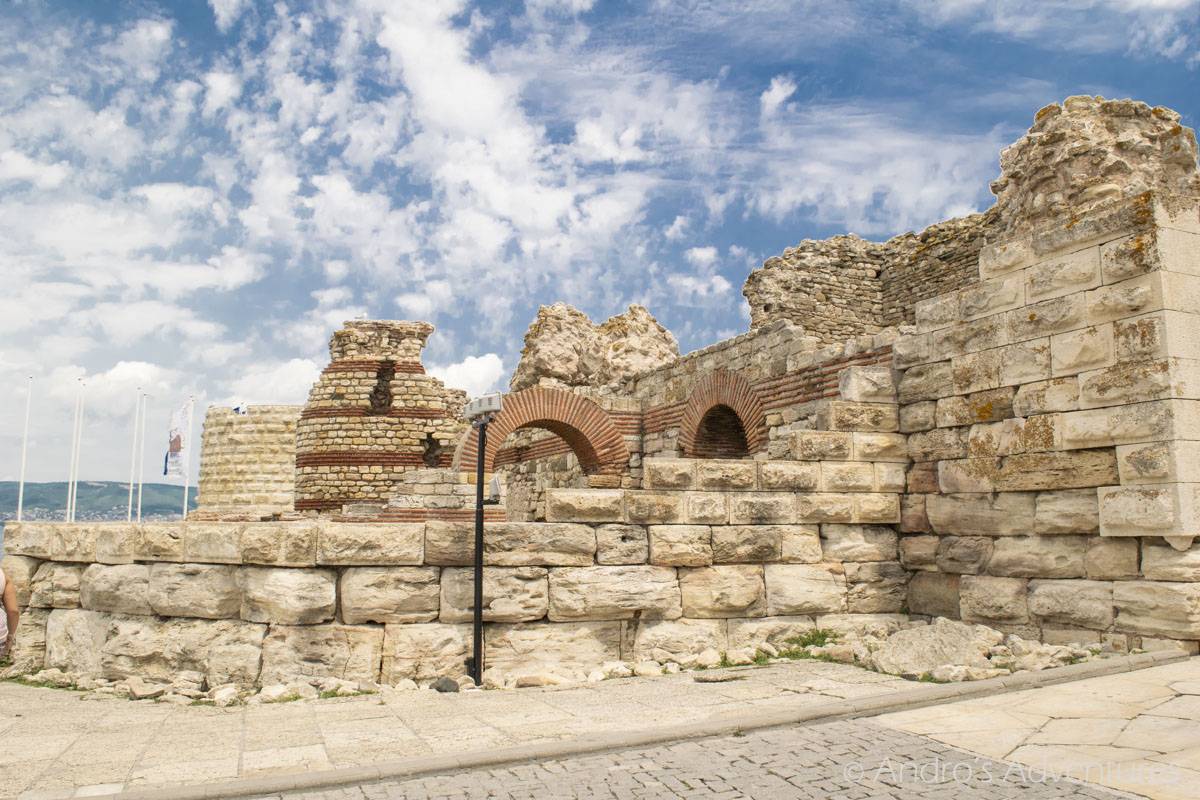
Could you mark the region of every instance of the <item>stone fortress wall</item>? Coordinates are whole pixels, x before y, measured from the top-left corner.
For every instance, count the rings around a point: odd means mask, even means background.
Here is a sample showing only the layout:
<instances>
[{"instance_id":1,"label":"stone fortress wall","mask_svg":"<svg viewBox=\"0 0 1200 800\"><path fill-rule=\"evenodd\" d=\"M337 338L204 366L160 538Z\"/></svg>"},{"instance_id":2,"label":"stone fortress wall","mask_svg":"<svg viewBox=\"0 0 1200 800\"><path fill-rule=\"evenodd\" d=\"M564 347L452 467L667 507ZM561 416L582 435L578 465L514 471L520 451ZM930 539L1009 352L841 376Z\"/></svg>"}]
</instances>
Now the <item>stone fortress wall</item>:
<instances>
[{"instance_id":1,"label":"stone fortress wall","mask_svg":"<svg viewBox=\"0 0 1200 800\"><path fill-rule=\"evenodd\" d=\"M877 245L846 237L802 245L749 276L745 291L753 311L751 332L680 358L669 334L639 307L598 326L565 305L540 311L484 456L489 470L509 475L505 520L487 526L488 663L514 680L531 671L576 678L608 659L714 664L721 651L778 642L807 628L894 627L944 615L1055 642L1101 642L1112 649L1182 647L1196 653L1200 629L1200 319L1200 187L1195 138L1173 112L1128 101L1072 98L1040 111L1029 134L1002 154L995 208ZM456 396L423 376L418 354L431 328L423 323L347 323L298 423L295 512L278 521L249 521L215 505L210 520L144 526L28 524L11 526L5 566L31 610L18 661L114 677L190 669L251 683L301 674L417 680L463 672L475 435L457 417ZM388 362L424 379L402 400ZM338 465L306 460L320 453L337 453Z\"/></svg>"}]
</instances>

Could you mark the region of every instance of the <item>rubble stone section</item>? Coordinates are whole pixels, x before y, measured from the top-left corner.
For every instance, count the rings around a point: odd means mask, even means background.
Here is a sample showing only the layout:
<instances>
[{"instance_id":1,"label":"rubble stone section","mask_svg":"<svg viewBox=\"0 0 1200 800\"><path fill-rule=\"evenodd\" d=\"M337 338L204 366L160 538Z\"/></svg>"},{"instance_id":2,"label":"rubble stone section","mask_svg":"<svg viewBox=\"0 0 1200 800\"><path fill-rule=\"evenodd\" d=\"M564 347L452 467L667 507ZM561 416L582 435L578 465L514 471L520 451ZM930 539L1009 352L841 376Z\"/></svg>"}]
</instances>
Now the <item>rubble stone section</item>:
<instances>
[{"instance_id":1,"label":"rubble stone section","mask_svg":"<svg viewBox=\"0 0 1200 800\"><path fill-rule=\"evenodd\" d=\"M205 417L201 446L204 457L201 462L197 511L206 514L238 514L250 517L292 512L294 502L296 427L301 410L299 406L250 406L240 413L228 408L210 407Z\"/></svg>"}]
</instances>

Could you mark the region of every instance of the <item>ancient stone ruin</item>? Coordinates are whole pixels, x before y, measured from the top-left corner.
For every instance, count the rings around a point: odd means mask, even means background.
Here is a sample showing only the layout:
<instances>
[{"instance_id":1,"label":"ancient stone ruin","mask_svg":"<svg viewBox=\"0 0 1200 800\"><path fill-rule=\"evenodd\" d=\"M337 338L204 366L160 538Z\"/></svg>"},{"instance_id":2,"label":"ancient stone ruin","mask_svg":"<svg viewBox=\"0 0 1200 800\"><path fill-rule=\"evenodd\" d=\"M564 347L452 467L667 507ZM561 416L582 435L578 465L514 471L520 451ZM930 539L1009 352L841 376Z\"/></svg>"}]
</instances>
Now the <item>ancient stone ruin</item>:
<instances>
[{"instance_id":1,"label":"ancient stone ruin","mask_svg":"<svg viewBox=\"0 0 1200 800\"><path fill-rule=\"evenodd\" d=\"M751 331L681 357L670 334L640 307L598 325L563 304L541 309L483 455L488 473L503 476L503 505L490 507L486 535L486 663L495 675L580 677L611 661L709 665L722 653L775 647L808 630L898 630L944 616L1049 643L1075 642L1115 649L1179 647L1195 653L1200 637L1200 251L1200 189L1195 136L1172 111L1135 102L1075 96L1039 112L1029 133L1002 154L994 208L878 244L846 235L792 247L747 277ZM389 683L462 675L469 647L472 480L478 444L459 412L465 397L424 373L419 354L433 327L423 322L350 322L332 337L329 363L302 408L209 409L205 426L198 512L187 523L9 524L4 567L28 607L13 669L58 668L75 675L167 681L182 670L203 674L209 684L265 684L303 675Z\"/></svg>"}]
</instances>

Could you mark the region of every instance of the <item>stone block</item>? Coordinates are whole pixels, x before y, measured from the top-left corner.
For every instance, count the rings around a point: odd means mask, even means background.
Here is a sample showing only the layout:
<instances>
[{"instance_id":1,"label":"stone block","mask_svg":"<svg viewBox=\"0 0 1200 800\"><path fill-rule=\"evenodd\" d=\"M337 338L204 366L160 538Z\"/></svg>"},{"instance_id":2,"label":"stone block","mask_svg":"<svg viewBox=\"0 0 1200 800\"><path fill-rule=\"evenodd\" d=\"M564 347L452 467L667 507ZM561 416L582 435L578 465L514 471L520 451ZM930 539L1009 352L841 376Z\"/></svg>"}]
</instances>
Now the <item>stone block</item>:
<instances>
[{"instance_id":1,"label":"stone block","mask_svg":"<svg viewBox=\"0 0 1200 800\"><path fill-rule=\"evenodd\" d=\"M679 620L641 622L637 626L631 654L626 654L627 660L640 661L652 660L661 663L676 663L685 668L699 666L698 655L709 649L724 653L728 648L728 644L725 621L717 619L677 619Z\"/></svg>"},{"instance_id":2,"label":"stone block","mask_svg":"<svg viewBox=\"0 0 1200 800\"><path fill-rule=\"evenodd\" d=\"M936 404L936 423L938 427L954 427L1002 420L1013 416L1012 406L1014 391L1010 386L984 391L965 396L959 395L938 400Z\"/></svg>"},{"instance_id":3,"label":"stone block","mask_svg":"<svg viewBox=\"0 0 1200 800\"><path fill-rule=\"evenodd\" d=\"M1158 401L1131 405L1066 412L1061 415L1061 440L1063 449L1081 449L1160 441L1183 437L1176 435L1179 427L1189 427L1196 415L1190 401Z\"/></svg>"},{"instance_id":4,"label":"stone block","mask_svg":"<svg viewBox=\"0 0 1200 800\"><path fill-rule=\"evenodd\" d=\"M633 566L598 566L579 568L554 568L549 572L549 619L553 621L634 619L643 617L671 619L681 617L680 588L674 567L637 565Z\"/></svg>"},{"instance_id":5,"label":"stone block","mask_svg":"<svg viewBox=\"0 0 1200 800\"><path fill-rule=\"evenodd\" d=\"M135 525L126 523L96 525L96 563L115 565L132 564L137 558L139 528Z\"/></svg>"},{"instance_id":6,"label":"stone block","mask_svg":"<svg viewBox=\"0 0 1200 800\"><path fill-rule=\"evenodd\" d=\"M95 561L96 539L100 525L92 523L52 523L49 527L50 549L50 558L57 562L91 563ZM37 555L33 553L23 553L27 555Z\"/></svg>"},{"instance_id":7,"label":"stone block","mask_svg":"<svg viewBox=\"0 0 1200 800\"><path fill-rule=\"evenodd\" d=\"M380 665L384 658L384 628L377 626L364 626L327 624L295 626L273 624L262 645L262 672L260 680L263 685L316 677L332 677L355 682L380 682Z\"/></svg>"},{"instance_id":8,"label":"stone block","mask_svg":"<svg viewBox=\"0 0 1200 800\"><path fill-rule=\"evenodd\" d=\"M546 505L546 520L552 522L624 522L624 493L620 490L586 489L547 489L545 493Z\"/></svg>"},{"instance_id":9,"label":"stone block","mask_svg":"<svg viewBox=\"0 0 1200 800\"><path fill-rule=\"evenodd\" d=\"M1113 589L1113 600L1117 615L1115 626L1118 631L1149 635L1192 640L1200 639L1200 584L1142 581L1116 582Z\"/></svg>"},{"instance_id":10,"label":"stone block","mask_svg":"<svg viewBox=\"0 0 1200 800\"><path fill-rule=\"evenodd\" d=\"M994 541L991 537L968 537L946 536L941 538L937 547L935 559L937 567L941 572L957 574L977 574L982 573L993 553Z\"/></svg>"},{"instance_id":11,"label":"stone block","mask_svg":"<svg viewBox=\"0 0 1200 800\"><path fill-rule=\"evenodd\" d=\"M1024 307L1007 312L1007 317L1010 339L1013 343L1052 335L1083 327L1088 321L1084 292L1028 304Z\"/></svg>"},{"instance_id":12,"label":"stone block","mask_svg":"<svg viewBox=\"0 0 1200 800\"><path fill-rule=\"evenodd\" d=\"M518 622L535 621L546 617L549 610L548 569L541 567L485 567L483 585L483 618L485 622ZM460 623L473 621L474 599L474 568L444 568L441 572L441 592L439 620L443 623Z\"/></svg>"},{"instance_id":13,"label":"stone block","mask_svg":"<svg viewBox=\"0 0 1200 800\"><path fill-rule=\"evenodd\" d=\"M763 490L774 491L812 491L818 488L820 481L820 465L812 462L782 461L761 461L760 466L760 485Z\"/></svg>"},{"instance_id":14,"label":"stone block","mask_svg":"<svg viewBox=\"0 0 1200 800\"><path fill-rule=\"evenodd\" d=\"M769 564L764 567L768 607L767 613L771 616L829 613L840 613L846 610L846 586L844 573L838 565Z\"/></svg>"},{"instance_id":15,"label":"stone block","mask_svg":"<svg viewBox=\"0 0 1200 800\"><path fill-rule=\"evenodd\" d=\"M822 557L821 547L817 525L789 525L779 526L782 530L780 560L785 563L815 563L820 561Z\"/></svg>"},{"instance_id":16,"label":"stone block","mask_svg":"<svg viewBox=\"0 0 1200 800\"><path fill-rule=\"evenodd\" d=\"M411 623L436 621L439 617L439 567L355 567L346 569L338 579L341 619L348 624L371 623Z\"/></svg>"},{"instance_id":17,"label":"stone block","mask_svg":"<svg viewBox=\"0 0 1200 800\"><path fill-rule=\"evenodd\" d=\"M425 526L421 523L345 523L323 522L318 535L317 562L322 565L368 566L375 565L401 566L422 564L425 533Z\"/></svg>"},{"instance_id":18,"label":"stone block","mask_svg":"<svg viewBox=\"0 0 1200 800\"><path fill-rule=\"evenodd\" d=\"M1141 568L1144 578L1152 581L1183 582L1200 582L1200 546L1195 546L1181 552L1168 545L1145 542L1142 547L1142 557ZM1113 540L1113 543L1137 545L1135 540Z\"/></svg>"},{"instance_id":19,"label":"stone block","mask_svg":"<svg viewBox=\"0 0 1200 800\"><path fill-rule=\"evenodd\" d=\"M933 461L966 457L968 453L968 430L964 428L938 428L926 432L914 433L909 436L908 447L910 458L914 461Z\"/></svg>"},{"instance_id":20,"label":"stone block","mask_svg":"<svg viewBox=\"0 0 1200 800\"><path fill-rule=\"evenodd\" d=\"M893 364L898 369L903 369L931 361L930 352L930 344L931 334L925 333L923 334L911 334L900 337L893 342Z\"/></svg>"},{"instance_id":21,"label":"stone block","mask_svg":"<svg viewBox=\"0 0 1200 800\"><path fill-rule=\"evenodd\" d=\"M875 484L874 465L869 462L848 462L822 462L821 467L821 491L828 492L869 492L874 490Z\"/></svg>"},{"instance_id":22,"label":"stone block","mask_svg":"<svg viewBox=\"0 0 1200 800\"><path fill-rule=\"evenodd\" d=\"M569 678L581 679L590 671L606 662L621 660L622 622L574 622L570 623L526 623L490 626L485 632L485 665L507 675L550 673Z\"/></svg>"},{"instance_id":23,"label":"stone block","mask_svg":"<svg viewBox=\"0 0 1200 800\"><path fill-rule=\"evenodd\" d=\"M845 570L847 585L847 611L852 614L900 613L906 604L909 574L898 562L867 562L863 563L846 563Z\"/></svg>"},{"instance_id":24,"label":"stone block","mask_svg":"<svg viewBox=\"0 0 1200 800\"><path fill-rule=\"evenodd\" d=\"M78 608L80 604L80 586L83 569L83 565L54 562L43 562L38 567L30 584L29 606L40 608L54 608L65 609Z\"/></svg>"},{"instance_id":25,"label":"stone block","mask_svg":"<svg viewBox=\"0 0 1200 800\"><path fill-rule=\"evenodd\" d=\"M936 415L937 401L922 401L900 407L899 414L899 429L901 433L909 433L929 430L937 426Z\"/></svg>"},{"instance_id":26,"label":"stone block","mask_svg":"<svg viewBox=\"0 0 1200 800\"><path fill-rule=\"evenodd\" d=\"M1027 581L1017 578L965 575L960 578L959 586L961 618L964 622L988 624L1022 624L1030 621L1027 597Z\"/></svg>"},{"instance_id":27,"label":"stone block","mask_svg":"<svg viewBox=\"0 0 1200 800\"><path fill-rule=\"evenodd\" d=\"M912 367L905 371L898 385L898 398L900 403L907 404L925 400L936 400L954 393L951 365L949 360Z\"/></svg>"},{"instance_id":28,"label":"stone block","mask_svg":"<svg viewBox=\"0 0 1200 800\"><path fill-rule=\"evenodd\" d=\"M23 607L28 606L34 577L42 562L37 559L25 556L6 554L0 562L0 570L3 570L7 583L13 586L18 606Z\"/></svg>"},{"instance_id":29,"label":"stone block","mask_svg":"<svg viewBox=\"0 0 1200 800\"><path fill-rule=\"evenodd\" d=\"M757 488L757 462L752 460L699 459L695 463L697 489L716 491L753 490Z\"/></svg>"},{"instance_id":30,"label":"stone block","mask_svg":"<svg viewBox=\"0 0 1200 800\"><path fill-rule=\"evenodd\" d=\"M1033 530L1035 517L1035 501L1033 493L1003 493L994 495L988 494L966 494L932 495L927 498L926 507L931 526L936 533L943 534L1001 536L1018 536L1026 534Z\"/></svg>"},{"instance_id":31,"label":"stone block","mask_svg":"<svg viewBox=\"0 0 1200 800\"><path fill-rule=\"evenodd\" d=\"M238 616L241 606L241 592L236 566L226 565L155 563L150 566L149 585L149 603L155 614L170 617L191 617L207 619L225 619Z\"/></svg>"},{"instance_id":32,"label":"stone block","mask_svg":"<svg viewBox=\"0 0 1200 800\"><path fill-rule=\"evenodd\" d=\"M728 620L728 649L733 650L746 648L756 650L764 644L768 644L780 651L793 646L796 640L815 628L815 622L811 616L779 616Z\"/></svg>"},{"instance_id":33,"label":"stone block","mask_svg":"<svg viewBox=\"0 0 1200 800\"><path fill-rule=\"evenodd\" d=\"M1089 324L1095 325L1130 317L1172 306L1169 302L1164 305L1164 298L1172 298L1163 277L1166 273L1154 273L1136 277L1122 282L1101 287L1086 293L1086 317ZM1181 310L1195 311L1195 305Z\"/></svg>"},{"instance_id":34,"label":"stone block","mask_svg":"<svg viewBox=\"0 0 1200 800\"><path fill-rule=\"evenodd\" d=\"M112 565L92 564L84 570L80 584L80 605L85 609L125 615L149 615L154 613L149 602L149 580L150 566L142 564Z\"/></svg>"},{"instance_id":35,"label":"stone block","mask_svg":"<svg viewBox=\"0 0 1200 800\"><path fill-rule=\"evenodd\" d=\"M712 531L712 540L713 562L719 564L779 561L782 556L782 549L785 532L791 526L779 525L751 525L747 526L713 526ZM816 560L820 560L820 549L818 543Z\"/></svg>"},{"instance_id":36,"label":"stone block","mask_svg":"<svg viewBox=\"0 0 1200 800\"><path fill-rule=\"evenodd\" d=\"M1113 583L1091 580L1032 580L1029 584L1029 594L1028 599L1029 611L1042 621L1093 629L1107 630L1114 622Z\"/></svg>"},{"instance_id":37,"label":"stone block","mask_svg":"<svg viewBox=\"0 0 1200 800\"><path fill-rule=\"evenodd\" d=\"M891 368L887 366L875 365L857 365L844 368L839 375L839 392L843 400L859 403L896 403L896 389Z\"/></svg>"},{"instance_id":38,"label":"stone block","mask_svg":"<svg viewBox=\"0 0 1200 800\"><path fill-rule=\"evenodd\" d=\"M876 490L880 492L888 492L901 493L905 491L907 483L907 471L905 463L887 462L875 462L874 467L874 478Z\"/></svg>"},{"instance_id":39,"label":"stone block","mask_svg":"<svg viewBox=\"0 0 1200 800\"><path fill-rule=\"evenodd\" d=\"M1137 578L1139 574L1139 542L1135 539L1115 539L1090 538L1085 556L1085 573L1087 578L1094 580L1121 580Z\"/></svg>"},{"instance_id":40,"label":"stone block","mask_svg":"<svg viewBox=\"0 0 1200 800\"><path fill-rule=\"evenodd\" d=\"M1029 239L1015 239L1005 242L985 245L979 253L979 266L981 279L988 279L1013 272L1031 264L1037 259Z\"/></svg>"},{"instance_id":41,"label":"stone block","mask_svg":"<svg viewBox=\"0 0 1200 800\"><path fill-rule=\"evenodd\" d=\"M853 434L852 451L852 458L857 461L864 461L898 463L906 463L908 459L907 436L897 433L885 433L857 432Z\"/></svg>"},{"instance_id":42,"label":"stone block","mask_svg":"<svg viewBox=\"0 0 1200 800\"><path fill-rule=\"evenodd\" d=\"M625 522L637 524L668 524L682 521L684 516L683 495L674 494L638 491L625 491Z\"/></svg>"},{"instance_id":43,"label":"stone block","mask_svg":"<svg viewBox=\"0 0 1200 800\"><path fill-rule=\"evenodd\" d=\"M293 567L312 567L316 565L319 533L318 525L312 522L272 522L246 524L240 532L241 563L270 566Z\"/></svg>"},{"instance_id":44,"label":"stone block","mask_svg":"<svg viewBox=\"0 0 1200 800\"><path fill-rule=\"evenodd\" d=\"M988 574L996 576L1047 578L1082 578L1086 573L1084 560L1089 537L1081 536L1061 535L1050 536L1005 537L995 540L992 556L987 565Z\"/></svg>"},{"instance_id":45,"label":"stone block","mask_svg":"<svg viewBox=\"0 0 1200 800\"><path fill-rule=\"evenodd\" d=\"M837 522L850 523L856 521L855 494L813 493L796 494L796 521L807 523Z\"/></svg>"},{"instance_id":46,"label":"stone block","mask_svg":"<svg viewBox=\"0 0 1200 800\"><path fill-rule=\"evenodd\" d=\"M187 522L182 524L184 558L191 563L242 564L241 548L240 544L242 529L240 524L221 523Z\"/></svg>"},{"instance_id":47,"label":"stone block","mask_svg":"<svg viewBox=\"0 0 1200 800\"><path fill-rule=\"evenodd\" d=\"M595 530L585 525L562 523L505 522L485 524L484 539L485 543L484 564L499 566L579 566L593 563L597 547ZM474 531L472 523L440 522L431 521L426 524L425 561L429 565L448 566L464 566L474 563Z\"/></svg>"},{"instance_id":48,"label":"stone block","mask_svg":"<svg viewBox=\"0 0 1200 800\"><path fill-rule=\"evenodd\" d=\"M51 537L52 523L21 522L9 521L5 524L4 539L5 555L18 555L41 559L50 559L52 555Z\"/></svg>"},{"instance_id":49,"label":"stone block","mask_svg":"<svg viewBox=\"0 0 1200 800\"><path fill-rule=\"evenodd\" d=\"M144 561L184 562L184 546L183 523L146 523L137 527L135 541L135 559Z\"/></svg>"},{"instance_id":50,"label":"stone block","mask_svg":"<svg viewBox=\"0 0 1200 800\"><path fill-rule=\"evenodd\" d=\"M607 524L596 527L597 552L596 561L602 565L623 565L647 563L649 554L648 535L645 527L641 526L620 524Z\"/></svg>"},{"instance_id":51,"label":"stone block","mask_svg":"<svg viewBox=\"0 0 1200 800\"><path fill-rule=\"evenodd\" d=\"M939 491L938 476L938 462L919 462L910 466L907 473L907 490L909 495L935 493Z\"/></svg>"},{"instance_id":52,"label":"stone block","mask_svg":"<svg viewBox=\"0 0 1200 800\"><path fill-rule=\"evenodd\" d=\"M1115 454L1112 449L1026 453L1008 456L1002 459L1000 470L995 479L995 489L1005 492L1046 490L1096 487L1115 483L1119 480Z\"/></svg>"},{"instance_id":53,"label":"stone block","mask_svg":"<svg viewBox=\"0 0 1200 800\"><path fill-rule=\"evenodd\" d=\"M1002 349L994 349L953 357L952 364L953 393L960 394L974 393L999 387L1001 383Z\"/></svg>"},{"instance_id":54,"label":"stone block","mask_svg":"<svg viewBox=\"0 0 1200 800\"><path fill-rule=\"evenodd\" d=\"M678 490L693 488L695 481L695 471L696 461L692 459L677 459L649 458L645 460L643 477L645 488L653 490L674 489Z\"/></svg>"},{"instance_id":55,"label":"stone block","mask_svg":"<svg viewBox=\"0 0 1200 800\"><path fill-rule=\"evenodd\" d=\"M958 619L960 615L960 576L935 572L918 572L910 579L907 589L907 608L910 613L954 619Z\"/></svg>"},{"instance_id":56,"label":"stone block","mask_svg":"<svg viewBox=\"0 0 1200 800\"><path fill-rule=\"evenodd\" d=\"M1099 529L1099 517L1097 493L1093 488L1041 492L1036 496L1034 532L1038 534L1080 534L1097 533Z\"/></svg>"},{"instance_id":57,"label":"stone block","mask_svg":"<svg viewBox=\"0 0 1200 800\"><path fill-rule=\"evenodd\" d=\"M337 607L337 575L334 570L300 569L260 567L245 567L239 575L242 592L240 615L243 620L288 625L310 625L333 620Z\"/></svg>"},{"instance_id":58,"label":"stone block","mask_svg":"<svg viewBox=\"0 0 1200 800\"><path fill-rule=\"evenodd\" d=\"M381 682L388 685L394 685L405 679L426 683L443 676L454 678L467 674L466 661L471 651L472 626L463 624L425 623L421 624L389 624L384 627Z\"/></svg>"},{"instance_id":59,"label":"stone block","mask_svg":"<svg viewBox=\"0 0 1200 800\"><path fill-rule=\"evenodd\" d=\"M1059 297L1097 287L1101 284L1100 247L1092 247L1054 258L1025 270L1025 295L1028 303Z\"/></svg>"},{"instance_id":60,"label":"stone block","mask_svg":"<svg viewBox=\"0 0 1200 800\"><path fill-rule=\"evenodd\" d=\"M895 560L898 556L898 546L897 535L893 529L885 526L852 524L822 524L820 528L821 547L824 559L828 561L858 562Z\"/></svg>"},{"instance_id":61,"label":"stone block","mask_svg":"<svg viewBox=\"0 0 1200 800\"><path fill-rule=\"evenodd\" d=\"M1116 448L1121 485L1157 483L1200 483L1200 441L1172 441L1120 446Z\"/></svg>"},{"instance_id":62,"label":"stone block","mask_svg":"<svg viewBox=\"0 0 1200 800\"><path fill-rule=\"evenodd\" d=\"M999 371L998 376L1000 385L1013 386L1051 378L1051 345L1049 337L1039 337L999 348Z\"/></svg>"},{"instance_id":63,"label":"stone block","mask_svg":"<svg viewBox=\"0 0 1200 800\"><path fill-rule=\"evenodd\" d=\"M1130 319L1119 320L1113 323L1113 338L1114 358L1118 363L1132 361L1151 360L1166 357L1173 354L1169 349L1167 335L1167 316L1178 312L1161 311ZM1174 355L1185 355L1187 350L1177 350Z\"/></svg>"},{"instance_id":64,"label":"stone block","mask_svg":"<svg viewBox=\"0 0 1200 800\"><path fill-rule=\"evenodd\" d=\"M99 648L100 676L110 680L120 680L135 676L157 683L170 683L183 671L203 673L208 684L214 686L230 683L251 687L259 680L263 662L263 645L268 626L234 620L160 619L144 617L108 617L109 622L103 629L104 637L103 648Z\"/></svg>"},{"instance_id":65,"label":"stone block","mask_svg":"<svg viewBox=\"0 0 1200 800\"><path fill-rule=\"evenodd\" d=\"M852 495L854 502L854 511L851 521L859 523L890 524L898 524L901 517L899 495L895 494L864 494ZM837 522L842 520L832 519L824 521Z\"/></svg>"},{"instance_id":66,"label":"stone block","mask_svg":"<svg viewBox=\"0 0 1200 800\"><path fill-rule=\"evenodd\" d=\"M1076 376L1040 381L1022 386L1018 389L1013 402L1013 413L1019 417L1025 417L1052 412L1077 410L1079 406L1079 385Z\"/></svg>"},{"instance_id":67,"label":"stone block","mask_svg":"<svg viewBox=\"0 0 1200 800\"><path fill-rule=\"evenodd\" d=\"M1051 355L1052 373L1055 377L1072 375L1108 366L1114 362L1114 346L1113 329L1111 324L1098 325L1051 336Z\"/></svg>"},{"instance_id":68,"label":"stone block","mask_svg":"<svg viewBox=\"0 0 1200 800\"><path fill-rule=\"evenodd\" d=\"M961 315L959 297L958 293L948 293L917 301L914 305L914 317L918 331L923 332L940 329L957 323Z\"/></svg>"},{"instance_id":69,"label":"stone block","mask_svg":"<svg viewBox=\"0 0 1200 800\"><path fill-rule=\"evenodd\" d=\"M709 567L680 569L678 585L682 593L682 609L685 617L697 619L764 616L766 611L765 588L762 565L722 565Z\"/></svg>"},{"instance_id":70,"label":"stone block","mask_svg":"<svg viewBox=\"0 0 1200 800\"><path fill-rule=\"evenodd\" d=\"M1174 398L1200 399L1200 362L1193 359L1169 358L1123 363L1080 375L1080 408L1092 408Z\"/></svg>"},{"instance_id":71,"label":"stone block","mask_svg":"<svg viewBox=\"0 0 1200 800\"><path fill-rule=\"evenodd\" d=\"M692 524L725 524L728 520L728 494L721 492L686 492L684 496L685 522Z\"/></svg>"},{"instance_id":72,"label":"stone block","mask_svg":"<svg viewBox=\"0 0 1200 800\"><path fill-rule=\"evenodd\" d=\"M1001 462L1000 458L969 458L944 461L938 462L938 486L940 491L948 493L971 492L994 492Z\"/></svg>"},{"instance_id":73,"label":"stone block","mask_svg":"<svg viewBox=\"0 0 1200 800\"><path fill-rule=\"evenodd\" d=\"M789 523L796 522L796 509L794 497L791 493L738 493L729 495L729 522L736 525Z\"/></svg>"},{"instance_id":74,"label":"stone block","mask_svg":"<svg viewBox=\"0 0 1200 800\"><path fill-rule=\"evenodd\" d=\"M100 656L106 640L106 634L111 616L100 612L78 609L57 609L49 612L46 622L45 641L45 667L60 669L71 674L98 678L101 674Z\"/></svg>"},{"instance_id":75,"label":"stone block","mask_svg":"<svg viewBox=\"0 0 1200 800\"><path fill-rule=\"evenodd\" d=\"M898 549L900 562L907 568L911 570L933 570L937 568L935 561L940 537L929 535L901 536Z\"/></svg>"},{"instance_id":76,"label":"stone block","mask_svg":"<svg viewBox=\"0 0 1200 800\"><path fill-rule=\"evenodd\" d=\"M899 430L898 407L893 403L853 403L844 401L830 400L822 403L817 409L816 424L820 430L834 431L893 432Z\"/></svg>"},{"instance_id":77,"label":"stone block","mask_svg":"<svg viewBox=\"0 0 1200 800\"><path fill-rule=\"evenodd\" d=\"M1006 330L1001 316L994 316L958 324L930 334L930 354L935 359L946 359L997 347L1006 343Z\"/></svg>"},{"instance_id":78,"label":"stone block","mask_svg":"<svg viewBox=\"0 0 1200 800\"><path fill-rule=\"evenodd\" d=\"M847 460L851 458L853 442L853 434L849 432L831 431L797 431L792 434L790 445L793 458L804 461Z\"/></svg>"},{"instance_id":79,"label":"stone block","mask_svg":"<svg viewBox=\"0 0 1200 800\"><path fill-rule=\"evenodd\" d=\"M1191 536L1200 530L1200 484L1171 483L1167 484L1099 487L1099 506L1100 532L1102 536Z\"/></svg>"},{"instance_id":80,"label":"stone block","mask_svg":"<svg viewBox=\"0 0 1200 800\"><path fill-rule=\"evenodd\" d=\"M932 529L926 511L926 494L906 494L901 496L901 520L899 526L900 531L906 533L931 533Z\"/></svg>"},{"instance_id":81,"label":"stone block","mask_svg":"<svg viewBox=\"0 0 1200 800\"><path fill-rule=\"evenodd\" d=\"M0 678L35 673L47 667L47 626L50 615L54 613L70 613L62 611L53 611L45 609L27 608L21 612L20 635L14 637L8 656L8 663L0 672Z\"/></svg>"},{"instance_id":82,"label":"stone block","mask_svg":"<svg viewBox=\"0 0 1200 800\"><path fill-rule=\"evenodd\" d=\"M648 527L649 539L649 560L651 564L662 566L706 566L712 564L713 558L710 527L694 525L652 525Z\"/></svg>"},{"instance_id":83,"label":"stone block","mask_svg":"<svg viewBox=\"0 0 1200 800\"><path fill-rule=\"evenodd\" d=\"M819 629L832 631L842 636L854 635L862 637L867 636L886 637L911 625L911 621L906 614L896 613L849 613L847 614L828 614L815 617L815 621Z\"/></svg>"},{"instance_id":84,"label":"stone block","mask_svg":"<svg viewBox=\"0 0 1200 800\"><path fill-rule=\"evenodd\" d=\"M964 319L970 320L995 314L1022 306L1025 302L1025 291L1023 275L1019 274L983 281L960 291L961 311Z\"/></svg>"}]
</instances>

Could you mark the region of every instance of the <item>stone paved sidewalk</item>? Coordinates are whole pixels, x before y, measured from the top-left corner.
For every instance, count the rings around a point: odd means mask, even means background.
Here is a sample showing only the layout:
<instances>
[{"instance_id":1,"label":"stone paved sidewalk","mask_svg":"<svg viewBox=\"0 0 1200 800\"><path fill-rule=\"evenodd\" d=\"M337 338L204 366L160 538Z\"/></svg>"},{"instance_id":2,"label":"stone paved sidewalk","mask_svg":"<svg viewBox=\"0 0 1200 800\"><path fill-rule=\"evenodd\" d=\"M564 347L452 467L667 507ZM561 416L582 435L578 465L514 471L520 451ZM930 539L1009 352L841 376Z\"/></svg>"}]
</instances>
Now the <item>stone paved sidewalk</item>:
<instances>
[{"instance_id":1,"label":"stone paved sidewalk","mask_svg":"<svg viewBox=\"0 0 1200 800\"><path fill-rule=\"evenodd\" d=\"M1200 796L1200 657L1183 662L1039 689L1035 689L883 715L875 719L879 724L920 735L976 754L1059 773L1161 800L1194 800Z\"/></svg>"},{"instance_id":2,"label":"stone paved sidewalk","mask_svg":"<svg viewBox=\"0 0 1200 800\"><path fill-rule=\"evenodd\" d=\"M840 664L806 661L738 670L738 681L699 684L686 674L657 678L616 680L578 687L441 694L430 691L389 692L383 695L224 709L111 699L82 701L80 693L0 683L0 798L62 798L110 793L124 789L207 783L238 778L366 765L417 756L453 753L679 723L698 722L727 712L822 704L839 699L868 697L923 688L910 682Z\"/></svg>"}]
</instances>

